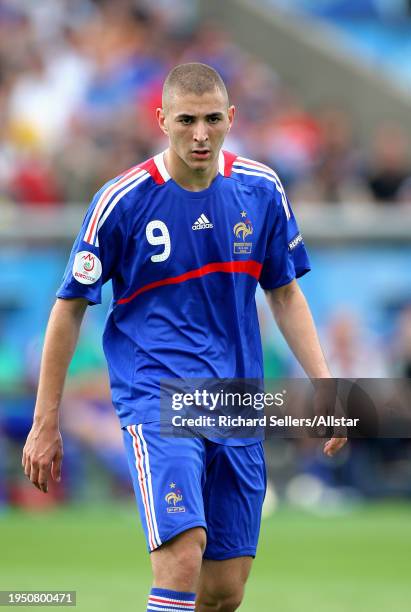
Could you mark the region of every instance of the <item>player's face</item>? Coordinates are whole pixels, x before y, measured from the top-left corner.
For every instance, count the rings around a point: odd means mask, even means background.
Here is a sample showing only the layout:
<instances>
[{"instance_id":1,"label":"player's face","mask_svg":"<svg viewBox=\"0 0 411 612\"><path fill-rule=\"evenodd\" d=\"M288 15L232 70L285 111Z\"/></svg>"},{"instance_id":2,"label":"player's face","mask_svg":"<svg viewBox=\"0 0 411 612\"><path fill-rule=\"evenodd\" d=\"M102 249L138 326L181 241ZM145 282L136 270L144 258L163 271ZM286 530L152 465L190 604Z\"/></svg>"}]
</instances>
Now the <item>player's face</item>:
<instances>
[{"instance_id":1,"label":"player's face","mask_svg":"<svg viewBox=\"0 0 411 612\"><path fill-rule=\"evenodd\" d=\"M177 94L171 97L166 109L158 109L157 116L161 128L169 138L171 152L191 170L206 172L217 166L219 153L226 135L230 128L234 117L234 106L228 106L226 97L218 89L213 92L207 92L200 96L193 94Z\"/></svg>"}]
</instances>

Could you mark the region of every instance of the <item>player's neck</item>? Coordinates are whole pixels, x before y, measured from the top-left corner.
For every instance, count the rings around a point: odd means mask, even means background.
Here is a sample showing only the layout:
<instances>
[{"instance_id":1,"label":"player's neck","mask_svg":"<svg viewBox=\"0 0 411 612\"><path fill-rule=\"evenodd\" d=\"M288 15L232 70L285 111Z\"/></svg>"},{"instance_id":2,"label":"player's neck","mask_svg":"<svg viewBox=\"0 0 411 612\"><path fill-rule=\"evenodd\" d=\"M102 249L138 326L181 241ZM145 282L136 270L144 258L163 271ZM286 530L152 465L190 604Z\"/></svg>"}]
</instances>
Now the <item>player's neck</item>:
<instances>
[{"instance_id":1,"label":"player's neck","mask_svg":"<svg viewBox=\"0 0 411 612\"><path fill-rule=\"evenodd\" d=\"M209 187L218 173L218 164L216 163L212 165L208 168L203 170L194 170L188 167L172 149L167 149L163 157L166 168L170 176L178 185L187 190L195 192L201 191Z\"/></svg>"}]
</instances>

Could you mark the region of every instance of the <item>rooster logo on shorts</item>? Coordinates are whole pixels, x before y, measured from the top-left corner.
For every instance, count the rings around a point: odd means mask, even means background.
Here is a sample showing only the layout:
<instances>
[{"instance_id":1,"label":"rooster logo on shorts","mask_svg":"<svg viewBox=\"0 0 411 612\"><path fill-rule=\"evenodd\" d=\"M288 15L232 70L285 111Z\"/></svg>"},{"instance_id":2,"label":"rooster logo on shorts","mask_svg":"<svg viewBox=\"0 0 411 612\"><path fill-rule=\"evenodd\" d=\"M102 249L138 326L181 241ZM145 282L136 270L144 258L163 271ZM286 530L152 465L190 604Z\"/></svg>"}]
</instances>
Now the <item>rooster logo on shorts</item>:
<instances>
[{"instance_id":1,"label":"rooster logo on shorts","mask_svg":"<svg viewBox=\"0 0 411 612\"><path fill-rule=\"evenodd\" d=\"M183 500L183 496L181 490L176 488L175 482L170 484L171 491L165 495L165 500L168 504L167 513L185 512L185 507L178 504Z\"/></svg>"}]
</instances>

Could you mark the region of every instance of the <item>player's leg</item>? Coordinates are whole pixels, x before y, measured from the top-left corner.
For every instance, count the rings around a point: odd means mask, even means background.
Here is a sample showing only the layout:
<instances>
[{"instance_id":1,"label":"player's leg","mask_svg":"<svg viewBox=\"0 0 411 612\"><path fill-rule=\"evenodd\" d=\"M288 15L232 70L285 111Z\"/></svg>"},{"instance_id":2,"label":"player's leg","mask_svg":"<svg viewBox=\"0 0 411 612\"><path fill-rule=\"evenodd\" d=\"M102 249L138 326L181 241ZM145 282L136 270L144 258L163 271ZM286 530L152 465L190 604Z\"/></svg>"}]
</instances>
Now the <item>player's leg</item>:
<instances>
[{"instance_id":1,"label":"player's leg","mask_svg":"<svg viewBox=\"0 0 411 612\"><path fill-rule=\"evenodd\" d=\"M192 528L180 534L164 544L151 553L150 557L153 573L153 586L166 589L173 589L177 591L196 591L201 569L203 555L206 543L206 531L202 528Z\"/></svg>"},{"instance_id":2,"label":"player's leg","mask_svg":"<svg viewBox=\"0 0 411 612\"><path fill-rule=\"evenodd\" d=\"M171 610L177 612L190 610L194 612L195 608L196 593L202 561L202 557L206 541L206 536L204 528L193 528L178 535L152 552L150 556L153 573L153 586L149 596L147 610L159 612Z\"/></svg>"},{"instance_id":3,"label":"player's leg","mask_svg":"<svg viewBox=\"0 0 411 612\"><path fill-rule=\"evenodd\" d=\"M125 445L138 506L151 558L154 579L147 610L162 612L171 608L176 612L195 609L195 591L201 568L202 556L206 541L206 526L202 495L202 486L204 477L205 455L204 442L198 439L181 439L165 438L160 436L159 424L150 423L141 425L133 425L123 429Z\"/></svg>"},{"instance_id":4,"label":"player's leg","mask_svg":"<svg viewBox=\"0 0 411 612\"><path fill-rule=\"evenodd\" d=\"M207 541L196 603L198 611L217 610L230 612L238 609L244 594L244 588L256 551L260 527L262 507L266 488L266 472L263 447L260 442L247 446L230 447L206 441L207 459L206 481L203 492L205 512L207 523Z\"/></svg>"},{"instance_id":5,"label":"player's leg","mask_svg":"<svg viewBox=\"0 0 411 612\"><path fill-rule=\"evenodd\" d=\"M242 601L244 594L244 588L251 569L253 557L248 556L246 557L240 557L219 561L204 559L201 571L200 578L197 590L197 597L196 612L210 612L214 611L225 612L233 612L238 609Z\"/></svg>"}]
</instances>

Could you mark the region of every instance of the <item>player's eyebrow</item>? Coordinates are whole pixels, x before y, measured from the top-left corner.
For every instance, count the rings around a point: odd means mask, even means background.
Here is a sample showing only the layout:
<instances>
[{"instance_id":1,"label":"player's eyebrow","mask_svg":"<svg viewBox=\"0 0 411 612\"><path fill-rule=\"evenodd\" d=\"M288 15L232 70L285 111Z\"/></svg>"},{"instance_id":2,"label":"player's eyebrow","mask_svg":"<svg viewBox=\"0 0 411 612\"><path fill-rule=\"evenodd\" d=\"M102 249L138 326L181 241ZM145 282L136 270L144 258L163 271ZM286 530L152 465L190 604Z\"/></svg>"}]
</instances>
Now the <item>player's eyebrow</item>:
<instances>
[{"instance_id":1,"label":"player's eyebrow","mask_svg":"<svg viewBox=\"0 0 411 612\"><path fill-rule=\"evenodd\" d=\"M193 115L188 113L183 112L178 114L177 114L175 118L177 119L181 118L188 119L195 119L197 115ZM220 111L216 111L214 112L208 113L204 116L207 118L212 117L223 117L223 113Z\"/></svg>"}]
</instances>

